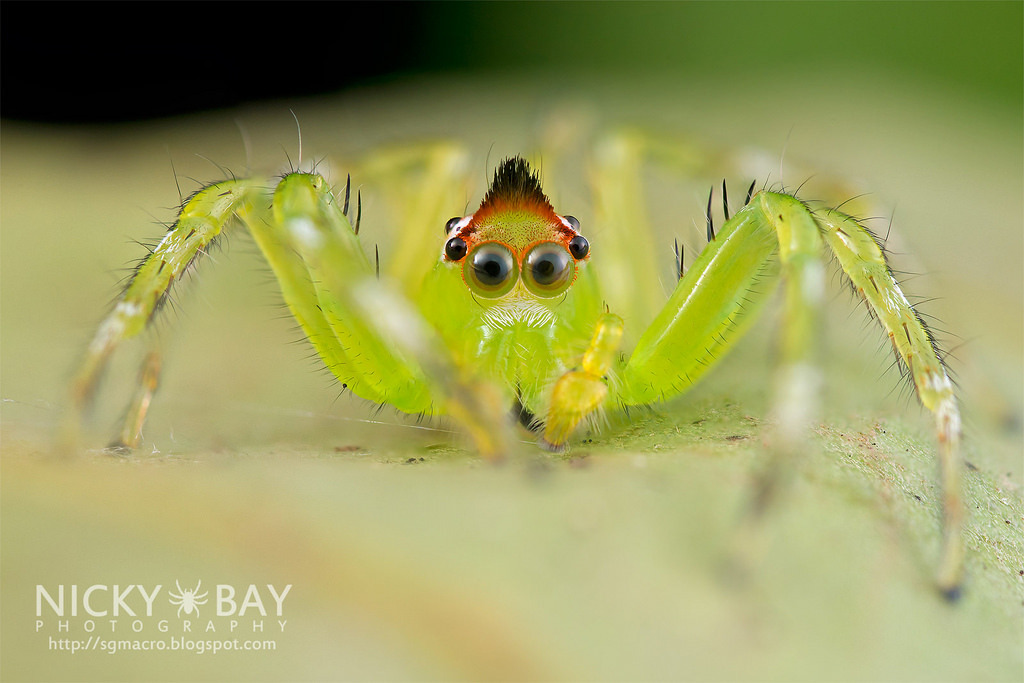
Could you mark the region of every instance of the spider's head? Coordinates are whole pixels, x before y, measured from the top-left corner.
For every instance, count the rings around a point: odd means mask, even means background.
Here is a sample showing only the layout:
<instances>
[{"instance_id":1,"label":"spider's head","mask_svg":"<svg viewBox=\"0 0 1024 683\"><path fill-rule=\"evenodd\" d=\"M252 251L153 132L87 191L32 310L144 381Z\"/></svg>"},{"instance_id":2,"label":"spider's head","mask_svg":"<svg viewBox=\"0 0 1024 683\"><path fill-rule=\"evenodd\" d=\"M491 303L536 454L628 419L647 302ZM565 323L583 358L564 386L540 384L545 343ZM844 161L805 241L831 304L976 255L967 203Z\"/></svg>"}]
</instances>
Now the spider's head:
<instances>
[{"instance_id":1,"label":"spider's head","mask_svg":"<svg viewBox=\"0 0 1024 683\"><path fill-rule=\"evenodd\" d=\"M589 258L589 243L579 232L579 223L574 217L557 215L541 187L539 177L521 157L505 159L497 169L492 182L479 208L471 216L451 218L446 225L447 238L442 259L452 263L461 263L463 279L474 295L487 299L532 296L544 299L559 297L567 291L575 280L579 263Z\"/></svg>"}]
</instances>

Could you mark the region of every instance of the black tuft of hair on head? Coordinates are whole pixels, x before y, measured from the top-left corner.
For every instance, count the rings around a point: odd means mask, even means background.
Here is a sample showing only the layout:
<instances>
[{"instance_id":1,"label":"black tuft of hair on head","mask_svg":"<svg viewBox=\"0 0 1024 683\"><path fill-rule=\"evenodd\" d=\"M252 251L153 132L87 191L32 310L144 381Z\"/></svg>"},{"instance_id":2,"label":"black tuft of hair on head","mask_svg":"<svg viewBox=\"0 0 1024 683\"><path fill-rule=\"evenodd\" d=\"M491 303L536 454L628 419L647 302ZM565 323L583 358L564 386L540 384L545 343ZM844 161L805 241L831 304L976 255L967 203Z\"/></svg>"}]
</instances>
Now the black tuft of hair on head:
<instances>
[{"instance_id":1,"label":"black tuft of hair on head","mask_svg":"<svg viewBox=\"0 0 1024 683\"><path fill-rule=\"evenodd\" d=\"M499 165L495 172L493 180L483 200L483 206L496 202L511 203L531 202L549 206L551 205L541 186L539 175L533 171L527 161L518 156L505 159Z\"/></svg>"}]
</instances>

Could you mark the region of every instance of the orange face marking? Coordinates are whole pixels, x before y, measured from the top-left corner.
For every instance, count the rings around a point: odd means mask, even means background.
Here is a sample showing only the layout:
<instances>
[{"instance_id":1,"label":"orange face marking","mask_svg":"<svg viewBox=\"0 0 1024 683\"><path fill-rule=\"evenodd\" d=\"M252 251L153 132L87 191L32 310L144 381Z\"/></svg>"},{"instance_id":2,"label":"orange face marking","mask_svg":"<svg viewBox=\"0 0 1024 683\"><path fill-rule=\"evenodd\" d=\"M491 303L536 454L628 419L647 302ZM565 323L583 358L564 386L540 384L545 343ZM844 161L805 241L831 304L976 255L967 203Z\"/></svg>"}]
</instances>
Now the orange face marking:
<instances>
[{"instance_id":1,"label":"orange face marking","mask_svg":"<svg viewBox=\"0 0 1024 683\"><path fill-rule=\"evenodd\" d=\"M459 223L458 228L449 234L449 238L458 237L464 241L469 253L479 244L490 241L499 242L511 250L520 264L525 253L539 242L557 242L570 252L569 242L579 234L565 218L556 214L542 188L538 177L524 160L517 157L504 160L495 173L495 177L477 211Z\"/></svg>"},{"instance_id":2,"label":"orange face marking","mask_svg":"<svg viewBox=\"0 0 1024 683\"><path fill-rule=\"evenodd\" d=\"M568 251L570 242L577 234L565 221L548 207L547 211L541 212L532 207L503 207L499 208L483 207L474 214L466 225L451 236L460 238L467 244L467 251L472 251L475 246L483 242L498 242L506 246L516 255L517 261L521 262L523 255L535 244L543 242L558 242Z\"/></svg>"},{"instance_id":3,"label":"orange face marking","mask_svg":"<svg viewBox=\"0 0 1024 683\"><path fill-rule=\"evenodd\" d=\"M449 221L444 260L463 263L462 275L467 286L474 292L486 298L500 298L513 291L524 292L515 285L521 280L526 290L541 298L560 296L575 280L578 270L576 265L589 257L589 245L578 232L578 221L556 214L541 187L539 179L523 159L513 158L502 162L478 210L470 216Z\"/></svg>"}]
</instances>

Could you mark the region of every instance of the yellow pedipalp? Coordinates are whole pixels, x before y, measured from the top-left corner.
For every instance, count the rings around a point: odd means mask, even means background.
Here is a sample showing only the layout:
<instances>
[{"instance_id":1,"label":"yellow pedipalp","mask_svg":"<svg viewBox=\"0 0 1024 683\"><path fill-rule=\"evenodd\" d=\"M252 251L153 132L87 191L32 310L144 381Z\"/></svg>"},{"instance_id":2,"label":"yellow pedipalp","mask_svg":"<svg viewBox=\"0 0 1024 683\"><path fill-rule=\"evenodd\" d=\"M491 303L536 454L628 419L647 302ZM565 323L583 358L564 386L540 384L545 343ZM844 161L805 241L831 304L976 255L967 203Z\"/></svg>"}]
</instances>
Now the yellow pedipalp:
<instances>
[{"instance_id":1,"label":"yellow pedipalp","mask_svg":"<svg viewBox=\"0 0 1024 683\"><path fill-rule=\"evenodd\" d=\"M623 320L617 315L606 313L599 320L589 345L583 355L580 368L567 372L555 383L545 429L541 444L549 450L562 450L566 442L579 423L603 404L608 395L607 377L618 353L624 330Z\"/></svg>"}]
</instances>

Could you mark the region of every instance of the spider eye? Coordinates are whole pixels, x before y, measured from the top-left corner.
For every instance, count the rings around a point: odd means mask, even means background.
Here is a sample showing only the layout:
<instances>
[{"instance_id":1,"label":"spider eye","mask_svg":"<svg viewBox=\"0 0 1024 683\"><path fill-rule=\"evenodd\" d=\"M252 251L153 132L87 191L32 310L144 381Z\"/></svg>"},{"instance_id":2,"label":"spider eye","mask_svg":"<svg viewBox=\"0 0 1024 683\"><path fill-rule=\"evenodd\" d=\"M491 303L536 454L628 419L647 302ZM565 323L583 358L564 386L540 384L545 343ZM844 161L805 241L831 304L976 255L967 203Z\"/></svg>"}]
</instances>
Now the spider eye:
<instances>
[{"instance_id":1,"label":"spider eye","mask_svg":"<svg viewBox=\"0 0 1024 683\"><path fill-rule=\"evenodd\" d=\"M461 238L457 237L453 237L445 244L445 256L451 261L459 261L467 254L467 243Z\"/></svg>"},{"instance_id":2,"label":"spider eye","mask_svg":"<svg viewBox=\"0 0 1024 683\"><path fill-rule=\"evenodd\" d=\"M524 283L531 292L540 297L554 297L564 292L573 279L575 264L569 253L559 243L549 242L539 244L531 249L524 259L523 274Z\"/></svg>"},{"instance_id":3,"label":"spider eye","mask_svg":"<svg viewBox=\"0 0 1024 683\"><path fill-rule=\"evenodd\" d=\"M568 247L574 259L578 260L586 257L589 252L589 242L581 235L576 235L569 243Z\"/></svg>"},{"instance_id":4,"label":"spider eye","mask_svg":"<svg viewBox=\"0 0 1024 683\"><path fill-rule=\"evenodd\" d=\"M462 217L455 216L449 219L445 226L445 235L451 233L458 223L463 220Z\"/></svg>"},{"instance_id":5,"label":"spider eye","mask_svg":"<svg viewBox=\"0 0 1024 683\"><path fill-rule=\"evenodd\" d=\"M473 292L485 298L498 298L508 293L514 286L518 275L516 262L509 248L495 242L486 242L475 248L472 255L463 266L464 277Z\"/></svg>"},{"instance_id":6,"label":"spider eye","mask_svg":"<svg viewBox=\"0 0 1024 683\"><path fill-rule=\"evenodd\" d=\"M580 229L580 224L579 220L575 217L570 215L565 215L567 216L563 216L564 220L569 223L573 230L578 233Z\"/></svg>"}]
</instances>

